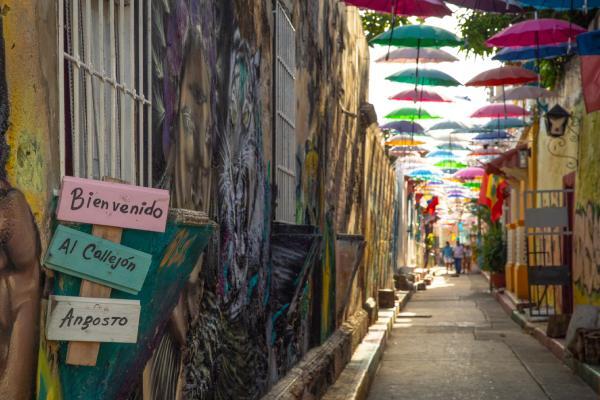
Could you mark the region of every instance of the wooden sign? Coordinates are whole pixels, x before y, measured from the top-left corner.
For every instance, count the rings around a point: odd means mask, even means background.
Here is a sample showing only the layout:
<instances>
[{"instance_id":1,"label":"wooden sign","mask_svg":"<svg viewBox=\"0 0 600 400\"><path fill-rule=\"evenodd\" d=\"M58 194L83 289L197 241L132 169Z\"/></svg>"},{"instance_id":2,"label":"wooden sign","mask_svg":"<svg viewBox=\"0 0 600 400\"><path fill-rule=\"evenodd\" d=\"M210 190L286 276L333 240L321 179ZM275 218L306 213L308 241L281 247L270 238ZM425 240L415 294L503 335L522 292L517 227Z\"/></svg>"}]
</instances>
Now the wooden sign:
<instances>
[{"instance_id":1,"label":"wooden sign","mask_svg":"<svg viewBox=\"0 0 600 400\"><path fill-rule=\"evenodd\" d=\"M73 177L64 177L57 209L57 216L59 220L85 223L160 232L165 232L169 203L169 191L135 186L119 183L98 181Z\"/></svg>"},{"instance_id":2,"label":"wooden sign","mask_svg":"<svg viewBox=\"0 0 600 400\"><path fill-rule=\"evenodd\" d=\"M138 331L140 312L140 302L136 300L130 300L60 296L50 296L48 307L46 334L48 340L92 342L136 343Z\"/></svg>"},{"instance_id":3,"label":"wooden sign","mask_svg":"<svg viewBox=\"0 0 600 400\"><path fill-rule=\"evenodd\" d=\"M137 294L141 289L152 260L151 255L115 243L100 237L90 235L64 226L58 225L46 254L45 263L48 268L107 286L132 294Z\"/></svg>"}]
</instances>

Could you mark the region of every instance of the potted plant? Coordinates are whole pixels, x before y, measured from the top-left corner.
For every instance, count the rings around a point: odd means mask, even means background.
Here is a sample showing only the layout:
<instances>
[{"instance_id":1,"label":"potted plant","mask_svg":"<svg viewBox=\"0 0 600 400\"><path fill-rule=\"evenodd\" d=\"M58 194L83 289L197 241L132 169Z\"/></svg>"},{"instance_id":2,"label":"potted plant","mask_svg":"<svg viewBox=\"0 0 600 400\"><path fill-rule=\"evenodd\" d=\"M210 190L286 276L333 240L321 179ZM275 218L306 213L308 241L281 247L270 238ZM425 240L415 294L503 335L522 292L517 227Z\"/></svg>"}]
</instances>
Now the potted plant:
<instances>
[{"instance_id":1,"label":"potted plant","mask_svg":"<svg viewBox=\"0 0 600 400\"><path fill-rule=\"evenodd\" d=\"M490 271L491 281L491 286L498 288L505 287L505 273L504 273L507 257L507 251L502 229L501 225L498 223L491 223L488 230L485 234L482 247L483 269Z\"/></svg>"}]
</instances>

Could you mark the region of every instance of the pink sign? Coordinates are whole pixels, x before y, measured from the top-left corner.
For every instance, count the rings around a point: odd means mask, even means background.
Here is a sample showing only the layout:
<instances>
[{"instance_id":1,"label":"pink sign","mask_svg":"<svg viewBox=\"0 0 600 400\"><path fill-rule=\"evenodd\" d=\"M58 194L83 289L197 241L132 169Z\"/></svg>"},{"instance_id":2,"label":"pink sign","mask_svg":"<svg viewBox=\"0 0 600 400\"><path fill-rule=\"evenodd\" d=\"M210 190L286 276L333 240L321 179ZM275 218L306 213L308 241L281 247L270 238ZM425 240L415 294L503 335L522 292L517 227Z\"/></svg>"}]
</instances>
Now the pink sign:
<instances>
[{"instance_id":1,"label":"pink sign","mask_svg":"<svg viewBox=\"0 0 600 400\"><path fill-rule=\"evenodd\" d=\"M60 220L143 230L159 232L165 231L169 205L169 192L165 190L155 189L117 183L99 181L65 176L63 180L56 217Z\"/></svg>"}]
</instances>

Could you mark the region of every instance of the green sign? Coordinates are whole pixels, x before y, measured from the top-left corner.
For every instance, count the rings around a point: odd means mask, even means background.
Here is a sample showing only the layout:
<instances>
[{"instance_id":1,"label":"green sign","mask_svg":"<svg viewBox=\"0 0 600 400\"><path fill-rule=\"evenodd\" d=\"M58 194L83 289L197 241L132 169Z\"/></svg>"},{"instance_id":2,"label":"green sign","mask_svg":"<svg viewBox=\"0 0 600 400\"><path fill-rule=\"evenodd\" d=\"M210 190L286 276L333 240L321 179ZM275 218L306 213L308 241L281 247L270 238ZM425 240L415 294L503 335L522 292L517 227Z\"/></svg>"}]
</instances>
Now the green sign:
<instances>
[{"instance_id":1,"label":"green sign","mask_svg":"<svg viewBox=\"0 0 600 400\"><path fill-rule=\"evenodd\" d=\"M56 230L46 254L45 265L49 268L67 274L98 283L132 294L137 294L141 289L149 269L152 259L150 254L144 253L89 234L59 225Z\"/></svg>"}]
</instances>

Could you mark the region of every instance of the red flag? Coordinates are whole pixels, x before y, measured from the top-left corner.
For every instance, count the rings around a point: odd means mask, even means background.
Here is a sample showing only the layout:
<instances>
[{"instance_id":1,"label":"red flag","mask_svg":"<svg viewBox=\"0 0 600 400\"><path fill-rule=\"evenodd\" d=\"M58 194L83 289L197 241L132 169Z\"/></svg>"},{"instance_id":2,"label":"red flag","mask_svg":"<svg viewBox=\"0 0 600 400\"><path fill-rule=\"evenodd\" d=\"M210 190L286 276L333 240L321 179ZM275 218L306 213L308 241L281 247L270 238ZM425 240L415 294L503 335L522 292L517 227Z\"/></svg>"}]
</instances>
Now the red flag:
<instances>
[{"instance_id":1,"label":"red flag","mask_svg":"<svg viewBox=\"0 0 600 400\"><path fill-rule=\"evenodd\" d=\"M487 195L489 182L492 177L493 176L486 173L485 173L483 177L482 176L482 181L480 189L479 200L479 204L490 207L490 200Z\"/></svg>"},{"instance_id":2,"label":"red flag","mask_svg":"<svg viewBox=\"0 0 600 400\"><path fill-rule=\"evenodd\" d=\"M496 200L491 207L491 218L492 222L498 221L502 215L503 211L503 202L506 197L506 193L508 185L505 179L502 179L496 188Z\"/></svg>"},{"instance_id":3,"label":"red flag","mask_svg":"<svg viewBox=\"0 0 600 400\"><path fill-rule=\"evenodd\" d=\"M439 200L437 196L434 196L428 203L427 211L429 215L434 215L435 213L436 208L439 203Z\"/></svg>"}]
</instances>

